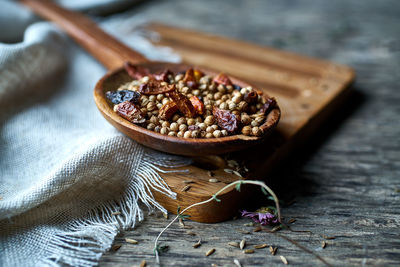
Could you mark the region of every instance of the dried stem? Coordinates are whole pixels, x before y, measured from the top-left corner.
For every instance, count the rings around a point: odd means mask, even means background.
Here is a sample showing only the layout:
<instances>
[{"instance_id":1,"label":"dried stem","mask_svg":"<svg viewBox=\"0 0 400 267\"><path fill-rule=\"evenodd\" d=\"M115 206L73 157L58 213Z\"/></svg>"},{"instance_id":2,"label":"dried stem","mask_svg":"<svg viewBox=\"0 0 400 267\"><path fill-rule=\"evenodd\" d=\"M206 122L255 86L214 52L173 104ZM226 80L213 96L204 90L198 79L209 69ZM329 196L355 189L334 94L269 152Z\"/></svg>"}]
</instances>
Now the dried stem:
<instances>
[{"instance_id":1,"label":"dried stem","mask_svg":"<svg viewBox=\"0 0 400 267\"><path fill-rule=\"evenodd\" d=\"M276 195L275 194L264 182L252 180L238 180L227 185L218 191L209 199L201 202L195 203L189 206L184 209L179 213L177 215L159 234L155 240L154 249L155 254L157 263L159 263L159 254L157 249L158 241L161 236L184 212L194 207L202 205L210 202L217 199L216 198L216 197L229 187L235 186L238 184L250 184L257 185L263 188L273 197L276 207L278 218L278 220L281 224L281 214L280 210L279 201Z\"/></svg>"}]
</instances>

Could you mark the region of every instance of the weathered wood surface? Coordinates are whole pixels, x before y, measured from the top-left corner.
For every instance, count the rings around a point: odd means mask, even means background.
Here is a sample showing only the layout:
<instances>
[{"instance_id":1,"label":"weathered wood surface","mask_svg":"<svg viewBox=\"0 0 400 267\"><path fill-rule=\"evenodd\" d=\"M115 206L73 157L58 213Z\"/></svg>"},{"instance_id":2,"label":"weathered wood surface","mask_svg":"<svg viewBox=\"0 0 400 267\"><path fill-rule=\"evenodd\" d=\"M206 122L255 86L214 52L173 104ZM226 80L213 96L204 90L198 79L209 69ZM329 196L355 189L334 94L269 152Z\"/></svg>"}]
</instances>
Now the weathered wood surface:
<instances>
[{"instance_id":1,"label":"weathered wood surface","mask_svg":"<svg viewBox=\"0 0 400 267\"><path fill-rule=\"evenodd\" d=\"M357 71L357 80L354 86L355 92L343 109L323 126L307 148L292 156L295 160L280 172L269 178L269 182L281 197L287 200L296 199L295 203L282 209L285 219L296 218L293 228L297 230L311 230L313 234L284 231L280 232L313 251L333 265L357 265L398 266L400 262L400 179L400 126L398 117L400 113L400 95L398 90L400 67L399 2L395 1L369 1L301 1L295 2L267 1L155 1L146 3L131 11L132 14L141 13L150 19L214 33L323 58L350 65ZM233 258L238 259L243 266L277 265L282 263L278 256L270 256L266 249L257 250L254 254L245 254L225 244L230 241L239 241L244 237L250 245L265 243L280 247L276 255L284 255L291 265L321 265L320 261L288 242L275 235L264 232L242 234L236 229L253 228L242 225L250 221L242 219L216 224L186 223L194 229L182 229L176 223L160 240L170 246L170 250L160 258L164 266L208 266L212 264L233 266ZM106 253L101 259L100 266L126 266L139 265L144 258L152 267L156 264L152 254L153 239L168 222L161 216L150 216L133 230L117 238L116 243L123 244L119 251ZM335 240L327 240L326 249L319 248L323 238L319 235L336 236ZM126 236L140 241L138 245L127 244L123 241ZM205 258L204 253L213 246L218 250L211 256ZM191 247L201 237L204 243L198 250ZM263 204L260 196L255 196L253 202L255 207ZM194 231L199 236L189 236L186 231Z\"/></svg>"}]
</instances>

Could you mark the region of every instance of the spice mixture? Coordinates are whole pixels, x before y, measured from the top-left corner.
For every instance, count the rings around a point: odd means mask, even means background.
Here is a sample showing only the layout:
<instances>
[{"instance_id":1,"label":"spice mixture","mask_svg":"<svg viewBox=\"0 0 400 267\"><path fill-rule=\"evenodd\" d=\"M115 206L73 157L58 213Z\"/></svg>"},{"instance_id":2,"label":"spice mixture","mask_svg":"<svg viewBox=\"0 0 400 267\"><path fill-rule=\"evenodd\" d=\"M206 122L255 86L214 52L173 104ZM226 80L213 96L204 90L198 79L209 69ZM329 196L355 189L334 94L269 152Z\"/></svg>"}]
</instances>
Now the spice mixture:
<instances>
[{"instance_id":1,"label":"spice mixture","mask_svg":"<svg viewBox=\"0 0 400 267\"><path fill-rule=\"evenodd\" d=\"M269 112L277 106L274 98L264 98L261 92L249 87L241 87L232 83L228 76L222 73L214 77L209 76L196 69L191 68L184 72L175 74L168 69L156 74L151 74L148 69L125 63L125 70L134 80L121 86L115 91L106 92L106 97L114 106L114 111L122 117L149 130L166 135L187 138L215 138L238 134L258 137L263 135L263 129L259 127L264 123Z\"/></svg>"}]
</instances>

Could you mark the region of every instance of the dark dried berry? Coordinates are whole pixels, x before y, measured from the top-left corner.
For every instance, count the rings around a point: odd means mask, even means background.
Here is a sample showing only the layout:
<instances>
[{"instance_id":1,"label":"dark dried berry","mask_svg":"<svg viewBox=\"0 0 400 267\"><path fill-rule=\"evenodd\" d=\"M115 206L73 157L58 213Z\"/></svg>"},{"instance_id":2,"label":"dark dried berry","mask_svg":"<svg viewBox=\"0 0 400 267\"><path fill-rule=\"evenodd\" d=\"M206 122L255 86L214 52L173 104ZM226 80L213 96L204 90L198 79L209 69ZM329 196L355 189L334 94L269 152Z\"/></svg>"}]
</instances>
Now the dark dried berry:
<instances>
[{"instance_id":1,"label":"dark dried berry","mask_svg":"<svg viewBox=\"0 0 400 267\"><path fill-rule=\"evenodd\" d=\"M110 91L106 92L106 96L108 100L109 100L114 104L119 104L126 101L129 101L133 103L137 103L139 101L140 97L140 93L139 93L135 91L125 90L122 90L118 91L113 91L115 92Z\"/></svg>"},{"instance_id":2,"label":"dark dried berry","mask_svg":"<svg viewBox=\"0 0 400 267\"><path fill-rule=\"evenodd\" d=\"M114 107L114 111L118 113L120 116L134 123L141 123L145 122L145 118L141 111L139 107L132 103L128 101L119 104L115 106Z\"/></svg>"},{"instance_id":3,"label":"dark dried berry","mask_svg":"<svg viewBox=\"0 0 400 267\"><path fill-rule=\"evenodd\" d=\"M240 117L237 116L229 111L220 109L214 106L213 109L213 115L217 122L218 126L224 129L230 133L234 133L238 130L240 121Z\"/></svg>"},{"instance_id":4,"label":"dark dried berry","mask_svg":"<svg viewBox=\"0 0 400 267\"><path fill-rule=\"evenodd\" d=\"M148 76L150 72L149 69L142 67L133 65L133 64L129 62L125 62L124 67L128 74L133 78L138 80L144 77L144 76Z\"/></svg>"},{"instance_id":5,"label":"dark dried berry","mask_svg":"<svg viewBox=\"0 0 400 267\"><path fill-rule=\"evenodd\" d=\"M277 103L275 99L273 98L269 98L265 101L267 102L262 106L261 111L264 115L266 115L274 108L275 108Z\"/></svg>"},{"instance_id":6,"label":"dark dried berry","mask_svg":"<svg viewBox=\"0 0 400 267\"><path fill-rule=\"evenodd\" d=\"M200 127L197 125L190 125L189 127L188 125L188 130L192 131L199 130L200 130Z\"/></svg>"}]
</instances>

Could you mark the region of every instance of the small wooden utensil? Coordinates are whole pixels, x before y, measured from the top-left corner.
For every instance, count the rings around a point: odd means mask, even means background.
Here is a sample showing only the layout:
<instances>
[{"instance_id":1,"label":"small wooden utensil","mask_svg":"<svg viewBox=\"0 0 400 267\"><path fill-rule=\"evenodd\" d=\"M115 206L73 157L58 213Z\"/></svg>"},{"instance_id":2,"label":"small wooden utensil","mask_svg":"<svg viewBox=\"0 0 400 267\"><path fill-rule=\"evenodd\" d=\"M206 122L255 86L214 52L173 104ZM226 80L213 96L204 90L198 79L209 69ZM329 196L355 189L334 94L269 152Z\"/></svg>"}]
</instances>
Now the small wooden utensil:
<instances>
[{"instance_id":1,"label":"small wooden utensil","mask_svg":"<svg viewBox=\"0 0 400 267\"><path fill-rule=\"evenodd\" d=\"M97 84L94 91L94 99L99 110L106 119L120 131L139 143L157 150L175 154L193 156L227 153L244 149L264 141L273 128L278 124L280 117L280 110L278 106L271 110L261 128L265 131L262 137L246 136L241 134L218 138L209 138L205 139L195 138L182 138L163 135L131 123L115 113L106 98L105 93L116 89L121 85L132 80L122 67L124 62L128 61L138 66L148 68L152 74L168 69L175 73L187 70L190 66L183 64L150 61L103 31L92 21L83 15L63 8L47 0L21 0L20 2L28 6L39 15L56 23L62 28L83 47L111 71L104 76ZM234 77L230 77L233 83L242 87L253 86L248 83ZM207 75L216 76L217 72L202 67L198 68Z\"/></svg>"}]
</instances>

